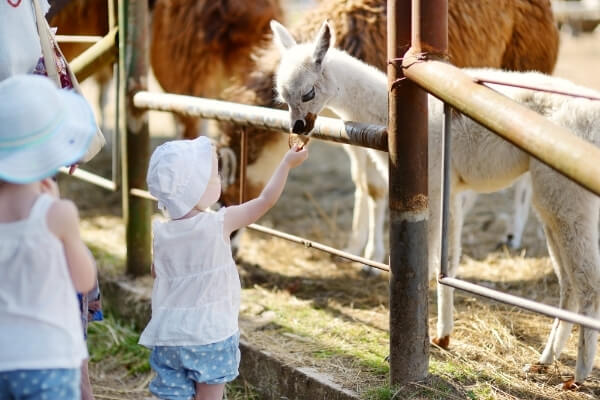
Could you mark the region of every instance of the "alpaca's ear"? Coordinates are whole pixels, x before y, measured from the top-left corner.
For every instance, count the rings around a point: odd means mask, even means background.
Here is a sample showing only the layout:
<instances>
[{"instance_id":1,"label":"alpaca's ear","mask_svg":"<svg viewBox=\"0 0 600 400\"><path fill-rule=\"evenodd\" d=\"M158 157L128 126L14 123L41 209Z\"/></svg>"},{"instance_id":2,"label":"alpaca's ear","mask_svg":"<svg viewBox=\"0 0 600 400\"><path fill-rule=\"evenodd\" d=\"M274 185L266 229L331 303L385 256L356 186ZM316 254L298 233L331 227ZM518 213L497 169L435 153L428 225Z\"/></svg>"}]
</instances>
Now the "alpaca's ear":
<instances>
[{"instance_id":1,"label":"alpaca's ear","mask_svg":"<svg viewBox=\"0 0 600 400\"><path fill-rule=\"evenodd\" d=\"M296 42L289 32L285 27L275 20L271 20L270 25L272 31L274 36L273 37L274 42L281 53L290 48L296 45Z\"/></svg>"},{"instance_id":2,"label":"alpaca's ear","mask_svg":"<svg viewBox=\"0 0 600 400\"><path fill-rule=\"evenodd\" d=\"M334 42L333 38L334 34L333 29L330 25L327 19L322 25L317 35L315 42L315 48L313 54L313 61L319 66L321 65L330 46L332 46Z\"/></svg>"}]
</instances>

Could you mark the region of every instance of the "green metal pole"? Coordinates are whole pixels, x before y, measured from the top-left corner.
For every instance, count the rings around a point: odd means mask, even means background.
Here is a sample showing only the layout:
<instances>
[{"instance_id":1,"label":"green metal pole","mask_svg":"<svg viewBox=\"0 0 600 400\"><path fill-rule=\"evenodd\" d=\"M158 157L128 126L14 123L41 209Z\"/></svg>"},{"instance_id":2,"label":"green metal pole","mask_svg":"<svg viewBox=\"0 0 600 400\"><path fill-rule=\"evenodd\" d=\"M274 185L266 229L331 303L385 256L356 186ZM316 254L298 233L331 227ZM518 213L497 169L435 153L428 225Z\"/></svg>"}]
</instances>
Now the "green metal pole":
<instances>
[{"instance_id":1,"label":"green metal pole","mask_svg":"<svg viewBox=\"0 0 600 400\"><path fill-rule=\"evenodd\" d=\"M119 0L119 76L120 80L119 87L119 124L121 135L123 219L126 225L126 241L127 249L126 272L131 275L140 276L149 272L151 263L151 221L152 203L147 199L130 195L130 188L146 189L145 179L150 150L150 143L147 111L138 109L133 106L133 95L138 91L147 89L148 61L148 31L149 27L147 1L141 0Z\"/></svg>"},{"instance_id":2,"label":"green metal pole","mask_svg":"<svg viewBox=\"0 0 600 400\"><path fill-rule=\"evenodd\" d=\"M98 70L108 64L112 64L116 58L116 39L118 28L112 28L105 37L87 49L82 53L73 59L69 64L78 81L81 82L93 74Z\"/></svg>"}]
</instances>

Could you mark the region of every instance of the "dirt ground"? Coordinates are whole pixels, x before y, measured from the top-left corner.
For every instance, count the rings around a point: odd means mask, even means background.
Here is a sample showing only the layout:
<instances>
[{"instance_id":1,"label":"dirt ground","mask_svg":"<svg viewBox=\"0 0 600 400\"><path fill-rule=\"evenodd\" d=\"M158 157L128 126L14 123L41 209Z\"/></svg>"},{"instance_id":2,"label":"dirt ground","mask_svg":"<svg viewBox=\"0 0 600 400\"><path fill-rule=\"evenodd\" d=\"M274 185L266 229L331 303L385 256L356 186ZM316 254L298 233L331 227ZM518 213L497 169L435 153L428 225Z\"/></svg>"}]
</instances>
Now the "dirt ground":
<instances>
[{"instance_id":1,"label":"dirt ground","mask_svg":"<svg viewBox=\"0 0 600 400\"><path fill-rule=\"evenodd\" d=\"M388 326L387 305L387 277L365 278L360 272L360 266L333 259L327 255L254 232L246 232L240 253L240 271L244 287L244 317L259 317L267 306L264 302L274 291L300 301L314 301L326 310L338 312L355 321L362 321L374 329L386 331ZM528 375L522 372L523 363L535 361L544 345L552 320L508 307L457 294L455 340L451 354L432 348L432 361L458 359L473 364L475 369L489 368L506 371L507 383L493 388L489 398L570 398L577 399L600 398L600 365L598 361L585 390L578 394L564 394L556 389L562 374L572 373L576 353L574 336L570 341L562 364L557 365L558 372L549 378ZM481 196L466 220L463 239L463 255L460 277L553 305L558 301L558 290L535 215L531 212L525 231L522 251L512 254L496 250L511 211L512 190ZM340 248L345 245L351 226L353 192L348 159L341 147L321 142L312 144L309 161L292 172L289 182L280 201L259 223L264 225ZM61 183L63 194L74 199L82 209L82 231L87 241L120 257L124 255L123 228L118 217L119 195L76 183L66 177ZM600 91L600 29L596 33L572 37L562 34L560 55L555 74ZM267 337L261 335L265 348L291 362L303 362L322 367L350 388L357 390L383 381L382 376L367 376L351 360L321 363L301 353L308 345L277 334ZM117 368L108 370L105 365L91 365L92 379L98 398L144 398L148 376L132 378ZM151 133L157 139L174 136L175 128L171 116L163 113L151 113ZM110 153L105 152L90 168L106 172ZM435 326L435 298L433 290L430 302L431 328ZM86 83L84 90L93 99L96 88ZM486 340L495 335L500 339L492 344ZM482 354L496 354L488 359L482 359ZM254 330L249 328L246 335L254 335ZM488 346L486 353L482 353L481 346Z\"/></svg>"}]
</instances>

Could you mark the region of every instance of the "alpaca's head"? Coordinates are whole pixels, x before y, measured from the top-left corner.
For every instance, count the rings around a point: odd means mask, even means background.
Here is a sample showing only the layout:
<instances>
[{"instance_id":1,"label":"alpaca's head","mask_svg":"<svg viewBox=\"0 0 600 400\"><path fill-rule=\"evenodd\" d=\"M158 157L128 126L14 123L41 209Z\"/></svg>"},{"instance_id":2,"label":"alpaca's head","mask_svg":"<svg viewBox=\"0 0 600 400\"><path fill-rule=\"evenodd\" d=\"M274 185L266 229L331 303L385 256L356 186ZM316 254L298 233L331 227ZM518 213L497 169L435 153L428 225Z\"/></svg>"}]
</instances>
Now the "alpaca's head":
<instances>
[{"instance_id":1,"label":"alpaca's head","mask_svg":"<svg viewBox=\"0 0 600 400\"><path fill-rule=\"evenodd\" d=\"M331 77L327 77L325 65L325 58L328 51L333 42L333 30L326 20L321 27L313 43L297 44L287 29L277 22L273 20L270 25L274 35L274 41L281 54L281 60L276 75L276 87L280 100L288 104L290 112L290 131L299 134L308 134L312 131L316 117L326 105L329 99L333 96L335 87Z\"/></svg>"}]
</instances>

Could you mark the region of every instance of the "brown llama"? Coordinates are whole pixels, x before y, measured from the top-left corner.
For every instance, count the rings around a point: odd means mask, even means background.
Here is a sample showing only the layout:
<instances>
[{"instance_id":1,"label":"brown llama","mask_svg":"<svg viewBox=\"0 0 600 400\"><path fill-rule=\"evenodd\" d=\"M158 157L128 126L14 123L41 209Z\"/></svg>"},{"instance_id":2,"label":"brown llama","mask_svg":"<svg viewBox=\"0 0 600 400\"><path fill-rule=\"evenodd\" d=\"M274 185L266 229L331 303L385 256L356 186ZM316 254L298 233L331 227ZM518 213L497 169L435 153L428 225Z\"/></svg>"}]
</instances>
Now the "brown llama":
<instances>
[{"instance_id":1,"label":"brown llama","mask_svg":"<svg viewBox=\"0 0 600 400\"><path fill-rule=\"evenodd\" d=\"M108 33L108 7L107 0L73 0L63 3L57 1L51 2L52 6L47 16L50 27L57 27L57 35L78 35L103 36ZM112 70L112 66L106 66L96 72L93 77L96 81L99 87L99 95L98 102L100 113L100 120L103 126L105 124L103 111L108 101L108 87L113 75ZM61 50L68 62L72 60L92 45L91 43L64 42L59 44ZM55 5L60 9L54 9Z\"/></svg>"},{"instance_id":2,"label":"brown llama","mask_svg":"<svg viewBox=\"0 0 600 400\"><path fill-rule=\"evenodd\" d=\"M161 86L166 92L204 97L219 98L223 89L229 86L233 78L240 78L252 69L251 55L258 45L265 44L269 38L269 23L271 19L283 18L279 0L156 0L153 13L150 59L154 75ZM198 134L198 119L187 116L179 116L179 120L184 124L184 138L195 138Z\"/></svg>"},{"instance_id":3,"label":"brown llama","mask_svg":"<svg viewBox=\"0 0 600 400\"><path fill-rule=\"evenodd\" d=\"M557 59L559 36L554 21L549 0L483 0L475 2L464 0L448 0L449 57L452 63L460 67L493 67L511 70L535 70L546 73L552 73ZM387 0L324 0L298 20L291 30L295 38L301 42L311 40L315 35L324 19L329 19L336 33L336 47L385 72L387 66L386 51L386 22ZM227 88L225 98L230 101L274 108L284 108L277 100L273 82L280 54L271 42L257 51L254 69L242 84ZM253 198L257 196L276 166L273 162L287 149L288 137L258 128L245 127L249 137L248 150L248 168L246 190L246 198ZM239 159L240 142L239 127L229 123L219 123L222 146L231 148ZM239 181L224 188L222 199L224 204L236 204L239 198ZM363 232L353 221L353 236ZM349 250L355 253L361 252L363 247ZM355 242L365 242L366 238L360 240L356 238Z\"/></svg>"}]
</instances>

